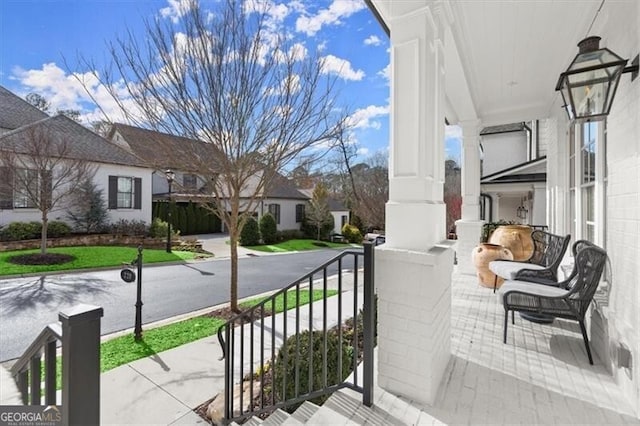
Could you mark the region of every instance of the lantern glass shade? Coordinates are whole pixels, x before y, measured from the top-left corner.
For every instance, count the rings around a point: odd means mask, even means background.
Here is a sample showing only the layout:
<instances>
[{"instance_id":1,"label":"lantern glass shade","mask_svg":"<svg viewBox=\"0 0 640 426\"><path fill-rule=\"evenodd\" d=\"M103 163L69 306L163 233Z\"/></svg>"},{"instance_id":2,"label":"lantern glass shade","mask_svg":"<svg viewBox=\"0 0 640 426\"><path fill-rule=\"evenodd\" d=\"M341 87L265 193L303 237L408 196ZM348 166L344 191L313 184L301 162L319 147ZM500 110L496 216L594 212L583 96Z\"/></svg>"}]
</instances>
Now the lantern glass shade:
<instances>
[{"instance_id":1,"label":"lantern glass shade","mask_svg":"<svg viewBox=\"0 0 640 426\"><path fill-rule=\"evenodd\" d=\"M580 52L574 59L566 71L561 74L556 87L561 92L570 120L579 119L586 119L605 116L609 113L622 72L627 61L606 48L598 49L596 40L594 49L593 39L600 38L592 37L583 41L579 44ZM580 46L587 41L591 42L590 46Z\"/></svg>"}]
</instances>

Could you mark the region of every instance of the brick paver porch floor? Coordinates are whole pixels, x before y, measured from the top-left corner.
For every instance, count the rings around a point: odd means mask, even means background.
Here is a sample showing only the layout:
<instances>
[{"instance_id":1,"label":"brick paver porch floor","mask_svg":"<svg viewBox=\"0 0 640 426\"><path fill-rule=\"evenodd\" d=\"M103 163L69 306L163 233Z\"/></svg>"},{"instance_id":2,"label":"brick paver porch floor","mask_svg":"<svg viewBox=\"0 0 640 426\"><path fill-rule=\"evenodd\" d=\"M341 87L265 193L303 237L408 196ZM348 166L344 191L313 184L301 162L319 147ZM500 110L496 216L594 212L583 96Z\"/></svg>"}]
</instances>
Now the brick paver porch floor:
<instances>
[{"instance_id":1,"label":"brick paver porch floor","mask_svg":"<svg viewBox=\"0 0 640 426\"><path fill-rule=\"evenodd\" d=\"M574 322L557 320L551 325L541 325L526 321L516 315L515 326L509 321L507 344L502 342L504 312L492 290L478 285L475 277L454 272L452 282L452 357L434 406L424 407L414 406L406 414L417 408L422 411L419 423L442 422L448 424L640 424L640 419L633 416L630 404L619 392L612 377L595 353L593 366L589 365L578 324ZM411 423L417 422L396 412L396 419ZM380 403L391 395L380 391L376 398ZM432 419L426 421L425 414Z\"/></svg>"}]
</instances>

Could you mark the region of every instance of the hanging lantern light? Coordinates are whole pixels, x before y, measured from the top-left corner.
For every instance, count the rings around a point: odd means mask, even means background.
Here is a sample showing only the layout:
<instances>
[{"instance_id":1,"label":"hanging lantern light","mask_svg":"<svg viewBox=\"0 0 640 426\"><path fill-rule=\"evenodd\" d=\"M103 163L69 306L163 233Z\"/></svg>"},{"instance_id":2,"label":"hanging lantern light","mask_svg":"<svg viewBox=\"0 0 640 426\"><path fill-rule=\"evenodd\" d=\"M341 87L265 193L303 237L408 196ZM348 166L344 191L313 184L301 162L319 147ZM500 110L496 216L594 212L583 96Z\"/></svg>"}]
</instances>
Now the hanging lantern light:
<instances>
[{"instance_id":1,"label":"hanging lantern light","mask_svg":"<svg viewBox=\"0 0 640 426\"><path fill-rule=\"evenodd\" d=\"M576 120L596 118L608 115L620 80L621 74L627 72L633 72L632 81L638 73L637 57L635 58L632 66L625 68L628 60L622 58L607 48L600 48L599 44L601 37L593 36L585 39L578 43L579 52L566 71L561 74L555 89L561 92L569 119Z\"/></svg>"},{"instance_id":2,"label":"hanging lantern light","mask_svg":"<svg viewBox=\"0 0 640 426\"><path fill-rule=\"evenodd\" d=\"M524 207L522 199L520 204L521 205L517 207L517 211L516 214L518 218L523 220L526 219L528 212L528 210Z\"/></svg>"}]
</instances>

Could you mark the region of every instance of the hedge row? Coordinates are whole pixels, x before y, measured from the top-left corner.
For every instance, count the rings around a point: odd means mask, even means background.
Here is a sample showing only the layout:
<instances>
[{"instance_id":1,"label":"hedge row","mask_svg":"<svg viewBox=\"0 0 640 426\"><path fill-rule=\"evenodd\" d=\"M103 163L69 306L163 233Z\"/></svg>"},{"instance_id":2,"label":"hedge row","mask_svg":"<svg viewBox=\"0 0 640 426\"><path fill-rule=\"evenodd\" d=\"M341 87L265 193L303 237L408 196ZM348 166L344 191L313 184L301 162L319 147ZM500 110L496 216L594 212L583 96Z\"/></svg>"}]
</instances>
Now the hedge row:
<instances>
[{"instance_id":1,"label":"hedge row","mask_svg":"<svg viewBox=\"0 0 640 426\"><path fill-rule=\"evenodd\" d=\"M221 232L221 220L209 210L201 206L191 202L185 203L170 203L157 201L153 203L153 210L152 215L154 219L158 218L164 221L168 221L168 211L170 208L171 214L171 223L172 227L180 231L181 235L189 235L203 233L212 233Z\"/></svg>"}]
</instances>

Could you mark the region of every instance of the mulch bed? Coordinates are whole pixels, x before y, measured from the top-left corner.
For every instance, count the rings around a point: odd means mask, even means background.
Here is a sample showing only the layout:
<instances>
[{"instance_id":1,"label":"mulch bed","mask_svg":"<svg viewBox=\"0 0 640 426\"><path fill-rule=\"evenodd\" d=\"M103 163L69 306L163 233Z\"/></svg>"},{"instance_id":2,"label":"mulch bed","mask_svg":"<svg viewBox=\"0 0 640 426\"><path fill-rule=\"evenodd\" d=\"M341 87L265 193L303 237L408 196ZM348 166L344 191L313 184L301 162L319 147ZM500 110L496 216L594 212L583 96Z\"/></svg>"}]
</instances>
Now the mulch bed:
<instances>
[{"instance_id":1,"label":"mulch bed","mask_svg":"<svg viewBox=\"0 0 640 426\"><path fill-rule=\"evenodd\" d=\"M77 258L71 255L55 253L47 253L45 254L37 253L35 254L29 254L12 256L6 260L10 263L24 265L58 265L73 261Z\"/></svg>"}]
</instances>

